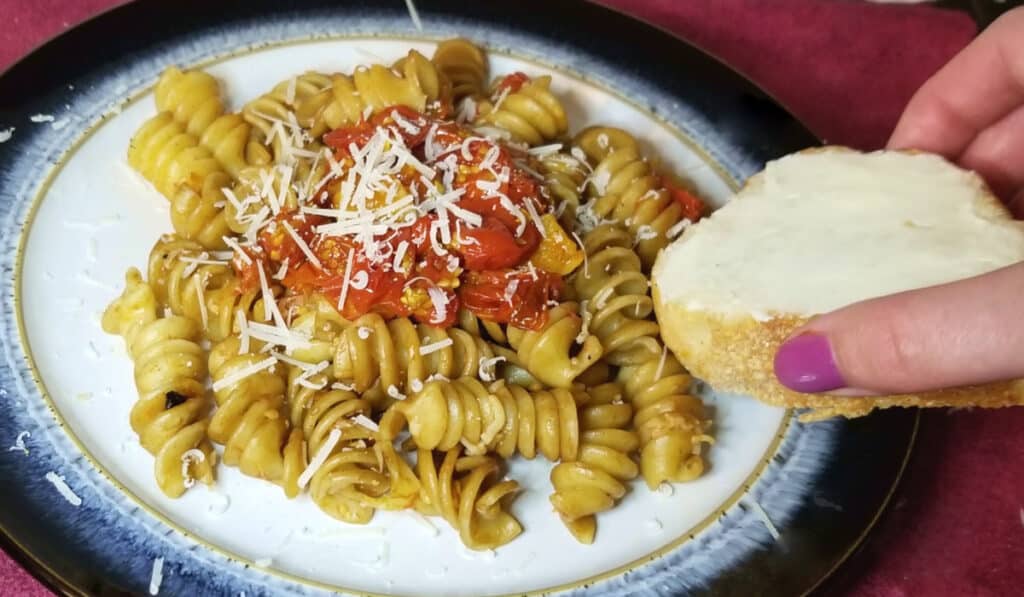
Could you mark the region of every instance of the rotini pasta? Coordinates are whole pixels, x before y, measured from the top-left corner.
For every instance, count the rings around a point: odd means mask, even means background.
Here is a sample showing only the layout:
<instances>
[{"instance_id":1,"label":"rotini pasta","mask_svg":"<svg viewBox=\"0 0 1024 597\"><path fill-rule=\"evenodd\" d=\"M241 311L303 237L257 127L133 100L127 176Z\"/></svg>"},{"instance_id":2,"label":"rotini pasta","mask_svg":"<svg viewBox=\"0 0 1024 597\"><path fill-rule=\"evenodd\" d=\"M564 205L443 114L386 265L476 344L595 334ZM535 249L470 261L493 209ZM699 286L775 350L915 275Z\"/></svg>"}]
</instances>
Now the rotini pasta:
<instances>
[{"instance_id":1,"label":"rotini pasta","mask_svg":"<svg viewBox=\"0 0 1024 597\"><path fill-rule=\"evenodd\" d=\"M456 103L466 97L479 98L485 96L488 77L488 65L486 57L483 51L469 40L462 38L458 38L443 41L439 44L431 59L439 72L451 82L453 98Z\"/></svg>"},{"instance_id":2,"label":"rotini pasta","mask_svg":"<svg viewBox=\"0 0 1024 597\"><path fill-rule=\"evenodd\" d=\"M130 139L128 163L169 200L173 233L160 237L149 254L146 282L135 269L104 316L104 330L124 336L135 364L139 398L130 422L155 460L157 482L166 494L177 497L196 479L212 484L217 457L248 476L278 484L289 499L305 492L326 515L349 523L368 524L378 510L411 509L444 519L470 549L493 549L514 540L524 530L509 508L520 484L502 477L506 459L537 459L551 463L552 506L577 541L594 542L598 515L616 505L639 475L651 486L695 478L704 472L703 446L712 440L700 400L689 393L690 377L663 346L649 293L647 270L683 218L699 217L700 201L679 191L674 178L656 173L628 132L604 126L583 130L569 144L569 121L549 77L510 73L487 84L490 64L484 50L465 38L441 42L430 59L413 50L391 64L368 64L340 73L303 72L230 113L218 79L198 70L166 69L154 89L157 112Z\"/></svg>"},{"instance_id":3,"label":"rotini pasta","mask_svg":"<svg viewBox=\"0 0 1024 597\"><path fill-rule=\"evenodd\" d=\"M510 344L517 352L519 359L531 374L543 383L555 387L567 388L582 373L597 362L604 350L598 337L587 334L583 328L583 320L578 313L577 303L565 302L548 311L547 323L539 330L526 330L509 326L508 335Z\"/></svg>"},{"instance_id":4,"label":"rotini pasta","mask_svg":"<svg viewBox=\"0 0 1024 597\"><path fill-rule=\"evenodd\" d=\"M478 455L493 452L507 459L518 453L531 460L539 451L548 461L573 460L577 457L579 441L576 401L570 390L558 389L530 392L518 385L508 385L502 380L486 386L475 377L465 377L450 381L432 381L407 400L395 403L384 417L382 427L389 436L394 437L401 421L398 415L408 422L408 429L417 447L424 449L448 451L461 445L467 455Z\"/></svg>"},{"instance_id":5,"label":"rotini pasta","mask_svg":"<svg viewBox=\"0 0 1024 597\"><path fill-rule=\"evenodd\" d=\"M366 392L375 386L393 398L437 375L448 378L478 375L482 359L492 359L494 355L491 346L479 337L456 328L443 329L423 324L414 324L409 318L398 318L387 321L378 314L370 313L354 321L340 334L333 366L334 376L339 380L352 383L357 392ZM425 353L424 346L438 348Z\"/></svg>"},{"instance_id":6,"label":"rotini pasta","mask_svg":"<svg viewBox=\"0 0 1024 597\"><path fill-rule=\"evenodd\" d=\"M493 549L509 542L522 532L522 526L507 510L508 503L520 487L512 480L495 481L501 470L498 461L489 456L461 456L458 448L443 454L440 467L436 465L434 452L423 449L417 451L417 471L421 489L416 508L424 514L441 516L458 532L463 544L472 549Z\"/></svg>"},{"instance_id":7,"label":"rotini pasta","mask_svg":"<svg viewBox=\"0 0 1024 597\"><path fill-rule=\"evenodd\" d=\"M550 499L552 504L573 536L582 543L592 544L596 531L596 514L610 509L627 491L626 483L638 475L638 466L629 456L637 449L640 442L635 431L628 429L632 413L631 405L621 401L621 387L613 383L595 387L586 395L577 394L582 400L580 411L581 440L578 459L560 463L552 469L551 480L555 490Z\"/></svg>"},{"instance_id":8,"label":"rotini pasta","mask_svg":"<svg viewBox=\"0 0 1024 597\"><path fill-rule=\"evenodd\" d=\"M666 354L664 360L656 359L641 364L622 367L617 375L626 395L635 408L634 424L639 434L641 445L641 472L648 486L652 489L665 482L673 483L693 480L704 472L703 444L710 442L703 404L698 398L688 393L691 379L674 357Z\"/></svg>"},{"instance_id":9,"label":"rotini pasta","mask_svg":"<svg viewBox=\"0 0 1024 597\"><path fill-rule=\"evenodd\" d=\"M139 270L132 269L127 273L125 291L104 312L102 324L106 332L122 335L135 365L135 381L140 397L131 410L131 427L139 435L141 444L156 458L154 472L158 486L168 497L179 497L196 479L208 484L213 483L216 454L206 436L208 404L203 383L206 372L205 359L197 340L199 336L198 326L191 320L181 317L157 318L157 304L152 289L142 279Z\"/></svg>"},{"instance_id":10,"label":"rotini pasta","mask_svg":"<svg viewBox=\"0 0 1024 597\"><path fill-rule=\"evenodd\" d=\"M238 280L228 262L215 260L197 243L172 235L165 235L159 239L150 252L148 278L160 305L169 308L174 314L183 316L201 324L204 336L210 341L218 342L237 332L237 319L240 312L245 319L262 322L267 320L262 293L255 290L242 291Z\"/></svg>"},{"instance_id":11,"label":"rotini pasta","mask_svg":"<svg viewBox=\"0 0 1024 597\"><path fill-rule=\"evenodd\" d=\"M493 103L489 106L484 106L476 120L477 124L493 126L508 132L514 140L533 145L539 145L556 139L568 131L568 122L562 103L550 92L551 77L544 76L522 82L516 90L514 85L503 85L507 78L496 86Z\"/></svg>"},{"instance_id":12,"label":"rotini pasta","mask_svg":"<svg viewBox=\"0 0 1024 597\"><path fill-rule=\"evenodd\" d=\"M589 268L574 275L573 286L579 299L585 303L584 311L589 314L590 330L600 340L604 350L604 358L612 365L620 366L645 362L656 359L661 355L662 346L658 339L659 325L650 318L653 311L653 301L649 295L647 277L642 273L640 259L632 248L632 237L621 227L603 225L586 234L583 241L589 260Z\"/></svg>"},{"instance_id":13,"label":"rotini pasta","mask_svg":"<svg viewBox=\"0 0 1024 597\"><path fill-rule=\"evenodd\" d=\"M245 474L277 483L287 489L295 486L304 466L300 447L303 440L301 431L291 432L284 408L286 385L284 367L275 363L273 358L253 352L244 352L238 337L230 337L213 346L209 356L209 368L213 384L213 393L218 407L211 418L208 431L210 439L224 446L223 461L226 465L237 466Z\"/></svg>"},{"instance_id":14,"label":"rotini pasta","mask_svg":"<svg viewBox=\"0 0 1024 597\"><path fill-rule=\"evenodd\" d=\"M343 75L333 75L330 87L306 98L297 108L308 128L316 133L358 123L368 113L373 113L391 106L404 106L421 113L430 110L444 114L451 111L450 98L446 92L450 86L449 82L439 74L436 67L420 53L413 51L390 67L378 64L357 68L351 76Z\"/></svg>"},{"instance_id":15,"label":"rotini pasta","mask_svg":"<svg viewBox=\"0 0 1024 597\"><path fill-rule=\"evenodd\" d=\"M675 199L640 151L638 143L628 132L611 127L591 127L580 132L574 139L574 144L581 149L594 164L586 189L587 196L594 200L591 210L597 219L625 225L633 235L637 252L642 261L645 272L649 272L659 251L669 244L671 229L683 219L683 206Z\"/></svg>"},{"instance_id":16,"label":"rotini pasta","mask_svg":"<svg viewBox=\"0 0 1024 597\"><path fill-rule=\"evenodd\" d=\"M318 129L315 125L319 115L308 100L320 92L330 87L332 80L330 75L309 71L298 76L279 83L269 92L246 104L242 110L243 119L255 128L264 143L269 145L274 162L291 161L295 158L289 151L295 145L303 145L298 149L304 149L307 141L312 142L327 129ZM297 139L302 143L294 143Z\"/></svg>"}]
</instances>

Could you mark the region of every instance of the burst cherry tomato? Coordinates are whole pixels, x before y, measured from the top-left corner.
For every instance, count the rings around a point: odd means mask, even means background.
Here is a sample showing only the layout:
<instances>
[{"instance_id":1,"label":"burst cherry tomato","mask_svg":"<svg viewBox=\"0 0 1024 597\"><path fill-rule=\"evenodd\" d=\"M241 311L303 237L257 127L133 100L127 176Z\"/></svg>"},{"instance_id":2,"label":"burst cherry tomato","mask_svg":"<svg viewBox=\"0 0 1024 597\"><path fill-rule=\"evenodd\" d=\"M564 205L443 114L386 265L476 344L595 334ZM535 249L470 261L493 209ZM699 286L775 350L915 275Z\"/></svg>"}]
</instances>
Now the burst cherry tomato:
<instances>
[{"instance_id":1,"label":"burst cherry tomato","mask_svg":"<svg viewBox=\"0 0 1024 597\"><path fill-rule=\"evenodd\" d=\"M533 252L539 242L539 237L532 226L528 226L522 237L517 238L513 230L498 218L484 215L482 227L474 228L463 227L460 233L461 241L458 250L463 259L466 269L475 271L511 268L524 262Z\"/></svg>"},{"instance_id":2,"label":"burst cherry tomato","mask_svg":"<svg viewBox=\"0 0 1024 597\"><path fill-rule=\"evenodd\" d=\"M534 273L519 270L468 271L459 290L459 297L466 308L481 318L501 323L508 323L524 329L539 329L547 322L548 301L557 300L561 293L563 282L560 276L539 271Z\"/></svg>"},{"instance_id":3,"label":"burst cherry tomato","mask_svg":"<svg viewBox=\"0 0 1024 597\"><path fill-rule=\"evenodd\" d=\"M526 83L530 82L530 77L524 73L517 71L506 76L499 82L495 90L499 92L504 89L508 89L510 93L514 93L520 90Z\"/></svg>"},{"instance_id":4,"label":"burst cherry tomato","mask_svg":"<svg viewBox=\"0 0 1024 597\"><path fill-rule=\"evenodd\" d=\"M702 200L685 189L681 188L663 180L663 183L672 197L682 208L682 217L694 222L700 219L704 214L706 210L706 205Z\"/></svg>"}]
</instances>

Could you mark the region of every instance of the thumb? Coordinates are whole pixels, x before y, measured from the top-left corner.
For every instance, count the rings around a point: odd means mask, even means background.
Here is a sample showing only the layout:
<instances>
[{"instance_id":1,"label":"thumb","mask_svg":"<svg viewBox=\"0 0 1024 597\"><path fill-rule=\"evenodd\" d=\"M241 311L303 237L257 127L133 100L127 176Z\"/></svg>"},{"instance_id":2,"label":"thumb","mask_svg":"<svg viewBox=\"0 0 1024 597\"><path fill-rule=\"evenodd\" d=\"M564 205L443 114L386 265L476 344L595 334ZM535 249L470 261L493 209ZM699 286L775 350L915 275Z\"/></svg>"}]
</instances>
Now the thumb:
<instances>
[{"instance_id":1,"label":"thumb","mask_svg":"<svg viewBox=\"0 0 1024 597\"><path fill-rule=\"evenodd\" d=\"M1024 377L1024 262L980 276L946 284L864 301L815 318L784 342L775 356L775 373L781 383L793 390L810 393L838 390L851 395L910 393Z\"/></svg>"}]
</instances>

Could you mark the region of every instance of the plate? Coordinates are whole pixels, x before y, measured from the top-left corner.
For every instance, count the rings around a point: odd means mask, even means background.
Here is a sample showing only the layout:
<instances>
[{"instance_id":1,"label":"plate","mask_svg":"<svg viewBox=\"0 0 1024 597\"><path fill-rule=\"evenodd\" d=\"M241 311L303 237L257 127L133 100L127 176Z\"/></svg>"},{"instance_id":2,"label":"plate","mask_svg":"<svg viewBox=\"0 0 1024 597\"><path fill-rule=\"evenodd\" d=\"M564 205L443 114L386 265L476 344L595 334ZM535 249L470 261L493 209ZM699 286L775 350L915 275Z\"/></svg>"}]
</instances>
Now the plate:
<instances>
[{"instance_id":1,"label":"plate","mask_svg":"<svg viewBox=\"0 0 1024 597\"><path fill-rule=\"evenodd\" d=\"M0 217L3 287L0 438L8 438L12 448L0 453L0 473L8 488L0 497L0 527L8 549L49 585L67 593L148 593L156 562L162 567L161 594L315 594L488 595L558 592L569 594L803 594L820 584L856 547L888 500L912 445L917 418L910 412L880 413L864 419L802 425L792 413L704 387L700 392L714 413L716 442L705 477L651 493L637 484L617 508L602 516L597 541L591 546L576 544L549 509L548 464L513 460L509 473L526 488L512 508L527 530L515 541L492 552L469 552L449 529L400 512L380 512L366 528L326 518L306 497L286 501L277 488L221 466L215 489L195 489L176 501L163 496L152 481L152 461L128 426L127 413L135 399L130 363L119 339L101 333L98 315L120 288L126 267L141 266L155 237L170 230L166 201L127 167L124 156L131 133L154 112L151 90L158 74L167 64L204 68L222 80L233 107L303 70L349 71L359 63L393 61L412 47L429 54L437 40L461 34L488 47L492 71L553 75L552 89L565 101L573 129L598 121L637 131L645 147L691 180L718 206L767 160L817 143L805 129L750 83L706 55L665 33L601 7L580 2L463 5L458 2L418 2L419 30L404 3L302 2L187 3L145 0L106 13L45 45L0 77L0 129L15 128L0 148Z\"/></svg>"}]
</instances>

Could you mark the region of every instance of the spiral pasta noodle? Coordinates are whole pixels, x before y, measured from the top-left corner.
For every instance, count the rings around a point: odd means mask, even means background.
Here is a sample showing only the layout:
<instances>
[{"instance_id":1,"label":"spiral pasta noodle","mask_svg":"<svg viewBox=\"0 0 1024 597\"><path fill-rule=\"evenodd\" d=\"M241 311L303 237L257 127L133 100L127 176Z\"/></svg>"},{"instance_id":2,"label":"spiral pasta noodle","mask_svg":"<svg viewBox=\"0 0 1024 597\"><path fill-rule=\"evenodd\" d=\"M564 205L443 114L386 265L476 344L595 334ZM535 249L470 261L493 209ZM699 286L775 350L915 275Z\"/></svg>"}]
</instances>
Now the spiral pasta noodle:
<instances>
[{"instance_id":1,"label":"spiral pasta noodle","mask_svg":"<svg viewBox=\"0 0 1024 597\"><path fill-rule=\"evenodd\" d=\"M538 145L554 140L568 131L568 122L563 105L550 91L551 77L542 75L526 83L517 91L509 93L503 98L499 97L490 110L482 111L476 120L476 124L493 126L509 132L514 140L533 145Z\"/></svg>"},{"instance_id":2,"label":"spiral pasta noodle","mask_svg":"<svg viewBox=\"0 0 1024 597\"><path fill-rule=\"evenodd\" d=\"M225 170L235 177L250 163L265 163L268 159L253 141L251 127L240 114L226 113L219 82L206 72L190 70L183 71L173 66L166 69L159 78L154 93L158 110L171 113L176 121L183 125L188 133L199 139L199 144L211 152Z\"/></svg>"},{"instance_id":3,"label":"spiral pasta noodle","mask_svg":"<svg viewBox=\"0 0 1024 597\"><path fill-rule=\"evenodd\" d=\"M520 361L530 373L541 382L551 387L568 388L578 376L598 361L604 351L597 337L587 334L584 338L583 321L577 313L578 304L570 302L565 302L549 310L546 324L539 330L524 330L509 326L508 331L509 343L516 351Z\"/></svg>"},{"instance_id":4,"label":"spiral pasta noodle","mask_svg":"<svg viewBox=\"0 0 1024 597\"><path fill-rule=\"evenodd\" d=\"M691 379L661 342L658 323L649 318L653 309L645 278L640 270L640 260L630 247L630 236L620 226L602 225L590 232L584 239L584 247L589 256L590 268L575 274L573 285L579 297L585 300L591 315L591 329L605 348L605 360L620 367L618 378L623 384L624 393L636 410L635 425L641 439L641 463L643 476L652 489L663 482L687 481L698 477L703 470L701 442L707 439L701 401L688 394Z\"/></svg>"},{"instance_id":5,"label":"spiral pasta noodle","mask_svg":"<svg viewBox=\"0 0 1024 597\"><path fill-rule=\"evenodd\" d=\"M622 391L618 384L611 383L592 388L588 394L578 394L582 400L580 415L581 436L578 460L565 461L555 466L551 473L551 480L555 491L549 499L566 526L577 540L586 544L592 543L596 533L596 514L612 508L627 492L627 483L638 475L638 467L630 456L637 448L640 442L636 432L628 428L632 414L632 407L620 399Z\"/></svg>"},{"instance_id":6,"label":"spiral pasta noodle","mask_svg":"<svg viewBox=\"0 0 1024 597\"><path fill-rule=\"evenodd\" d=\"M653 489L665 482L681 482L693 480L703 474L705 466L702 451L703 444L713 441L707 432L707 422L703 404L699 399L688 392L692 379L672 355L667 354L663 359L655 359L641 364L622 367L617 375L625 394L635 409L634 421L641 443L641 473L648 486Z\"/></svg>"},{"instance_id":7,"label":"spiral pasta noodle","mask_svg":"<svg viewBox=\"0 0 1024 597\"><path fill-rule=\"evenodd\" d=\"M579 441L576 401L572 392L564 389L543 390L531 392L520 386L499 381L487 386L474 377L465 377L450 381L433 381L407 399L392 405L382 421L382 428L392 437L400 426L397 414L407 421L410 433L418 448L447 451L462 445L467 455L478 455L493 452L507 459L518 453L531 460L539 451L548 461L573 460L577 457Z\"/></svg>"},{"instance_id":8,"label":"spiral pasta noodle","mask_svg":"<svg viewBox=\"0 0 1024 597\"><path fill-rule=\"evenodd\" d=\"M659 340L659 325L649 317L653 312L653 302L648 292L648 280L642 271L640 259L631 246L631 237L623 228L609 225L602 225L587 234L582 241L590 263L588 269L575 273L573 285L578 297L585 300L585 308L590 314L590 329L604 347L604 357L610 364L618 366L645 362L659 357L663 347Z\"/></svg>"},{"instance_id":9,"label":"spiral pasta noodle","mask_svg":"<svg viewBox=\"0 0 1024 597\"><path fill-rule=\"evenodd\" d=\"M481 359L492 358L495 354L487 342L458 328L443 329L422 324L414 324L409 318L397 318L386 322L379 314L369 313L358 318L340 334L333 366L333 374L340 381L351 382L356 392L365 392L375 386L394 397L395 391L404 393L418 382L422 383L433 375L454 378L478 374ZM424 355L423 347L439 343L445 345Z\"/></svg>"},{"instance_id":10,"label":"spiral pasta noodle","mask_svg":"<svg viewBox=\"0 0 1024 597\"><path fill-rule=\"evenodd\" d=\"M169 308L174 314L187 317L202 325L203 334L209 341L217 342L237 332L236 320L240 311L246 320L265 321L266 317L262 295L258 290L243 291L236 276L227 264L202 263L204 255L208 255L198 243L172 235L166 235L161 237L150 252L148 277L160 305Z\"/></svg>"},{"instance_id":11,"label":"spiral pasta noodle","mask_svg":"<svg viewBox=\"0 0 1024 597\"><path fill-rule=\"evenodd\" d=\"M161 112L144 123L131 139L127 155L128 163L149 181L168 199L173 199L179 186L183 184L199 186L209 173L221 171L219 162L208 150L200 146L196 137L187 133L184 127L168 112Z\"/></svg>"},{"instance_id":12,"label":"spiral pasta noodle","mask_svg":"<svg viewBox=\"0 0 1024 597\"><path fill-rule=\"evenodd\" d=\"M556 205L556 212L560 211L559 221L565 229L572 230L577 218L577 213L581 204L581 197L588 174L587 163L567 153L555 152L540 158L540 170L545 178L545 188L549 196Z\"/></svg>"},{"instance_id":13,"label":"spiral pasta noodle","mask_svg":"<svg viewBox=\"0 0 1024 597\"><path fill-rule=\"evenodd\" d=\"M588 180L587 193L594 201L592 209L597 218L625 225L634 236L637 252L641 258L645 272L649 272L657 255L670 242L669 231L684 218L682 206L674 200L660 178L640 151L638 143L628 132L610 127L591 127L580 132L574 139L574 144L582 149L594 164L593 171Z\"/></svg>"},{"instance_id":14,"label":"spiral pasta noodle","mask_svg":"<svg viewBox=\"0 0 1024 597\"><path fill-rule=\"evenodd\" d=\"M488 63L487 58L482 50L472 42L463 38L456 38L443 41L439 43L431 59L439 72L451 82L454 102L458 102L466 97L483 97L486 93L486 87L488 79Z\"/></svg>"},{"instance_id":15,"label":"spiral pasta noodle","mask_svg":"<svg viewBox=\"0 0 1024 597\"><path fill-rule=\"evenodd\" d=\"M308 71L293 78L278 83L271 90L246 104L242 109L242 115L245 121L254 127L264 144L269 144L273 162L291 161L291 156L286 154L283 136L300 137L305 142L315 141L326 129L313 130L296 136L297 128L315 129L314 124L317 118L316 109L308 103L309 98L330 87L332 80L330 75L313 71Z\"/></svg>"},{"instance_id":16,"label":"spiral pasta noodle","mask_svg":"<svg viewBox=\"0 0 1024 597\"><path fill-rule=\"evenodd\" d=\"M416 507L421 513L441 516L457 531L464 545L475 550L493 549L509 542L522 532L522 526L506 508L519 488L518 483L511 480L497 480L501 470L498 460L488 456L461 456L461 451L457 448L444 453L439 467L431 450L418 449L416 471L421 488Z\"/></svg>"},{"instance_id":17,"label":"spiral pasta noodle","mask_svg":"<svg viewBox=\"0 0 1024 597\"><path fill-rule=\"evenodd\" d=\"M302 369L289 366L288 399L290 422L295 432L305 438L304 453L311 456L320 452L333 430L339 430L341 439L326 455L326 459L313 475L309 483L311 498L323 511L340 520L356 524L364 524L370 521L377 508L402 509L410 506L418 490L418 484L412 471L393 451L375 444L375 431L352 421L357 416L369 417L372 413L371 403L346 390L323 390L316 387L326 386L327 378L321 374L305 380ZM301 489L290 477L285 487L286 495L293 498Z\"/></svg>"},{"instance_id":18,"label":"spiral pasta noodle","mask_svg":"<svg viewBox=\"0 0 1024 597\"><path fill-rule=\"evenodd\" d=\"M313 133L334 129L359 122L367 112L373 113L387 107L398 105L408 107L420 112L426 111L438 102L437 110L450 110L450 97L447 97L448 80L439 74L436 67L420 53L413 50L391 68L379 64L358 67L351 76L335 75L329 88L307 98L300 104L298 111Z\"/></svg>"},{"instance_id":19,"label":"spiral pasta noodle","mask_svg":"<svg viewBox=\"0 0 1024 597\"><path fill-rule=\"evenodd\" d=\"M127 272L125 291L105 311L102 322L105 332L122 335L135 365L135 382L140 397L131 410L130 422L144 448L155 456L154 473L158 486L168 497L179 497L196 479L210 485L213 481L216 455L206 435L209 404L203 382L206 372L204 355L197 342L199 335L198 326L188 319L174 316L158 319L156 301L152 288L142 280L139 270L132 269Z\"/></svg>"},{"instance_id":20,"label":"spiral pasta noodle","mask_svg":"<svg viewBox=\"0 0 1024 597\"><path fill-rule=\"evenodd\" d=\"M301 430L292 431L285 410L286 381L281 367L270 362L270 367L259 369L262 363L268 362L264 355L253 352L242 353L239 338L232 336L214 345L209 354L209 366L217 408L210 421L208 431L210 439L224 446L223 463L229 466L237 466L244 474L277 483L288 489L297 485L297 480L304 467L301 446L303 439ZM240 373L255 370L252 374L244 376Z\"/></svg>"}]
</instances>

